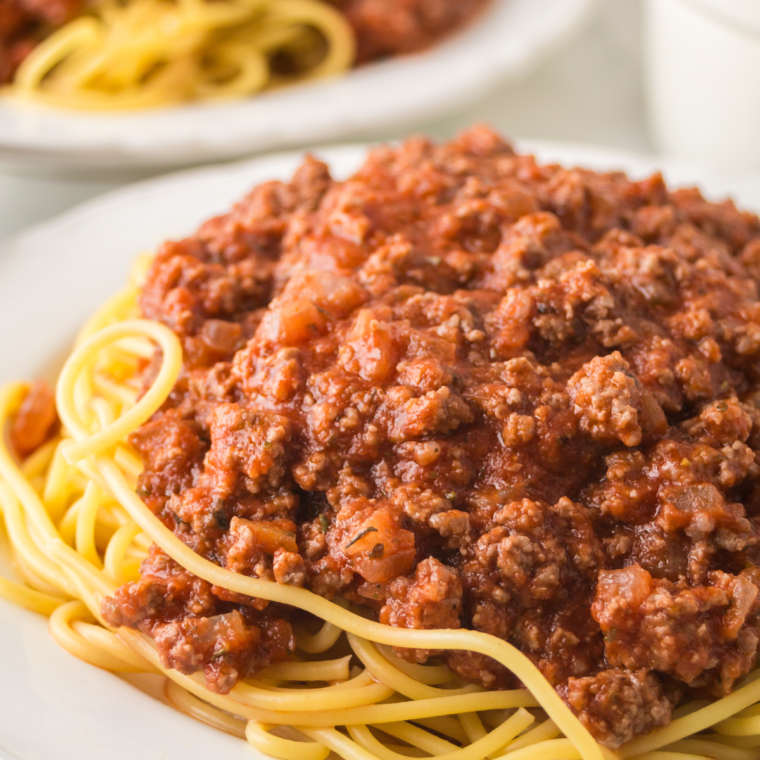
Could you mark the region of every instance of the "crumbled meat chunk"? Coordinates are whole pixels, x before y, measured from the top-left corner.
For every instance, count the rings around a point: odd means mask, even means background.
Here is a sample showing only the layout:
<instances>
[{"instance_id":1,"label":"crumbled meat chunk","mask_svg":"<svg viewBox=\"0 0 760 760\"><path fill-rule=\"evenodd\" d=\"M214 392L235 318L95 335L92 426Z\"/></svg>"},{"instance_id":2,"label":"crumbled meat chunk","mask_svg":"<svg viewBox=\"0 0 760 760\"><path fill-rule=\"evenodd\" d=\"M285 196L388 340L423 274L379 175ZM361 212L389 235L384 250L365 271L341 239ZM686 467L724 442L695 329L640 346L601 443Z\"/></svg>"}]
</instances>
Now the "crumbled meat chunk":
<instances>
[{"instance_id":1,"label":"crumbled meat chunk","mask_svg":"<svg viewBox=\"0 0 760 760\"><path fill-rule=\"evenodd\" d=\"M185 571L154 546L147 560L143 563L141 579L121 587L112 598L103 599L101 611L107 623L114 627L125 625L154 636L163 665L187 674L203 669L209 688L220 693L227 693L240 677L244 677L272 662L281 661L295 650L295 641L289 622L278 618L258 615L250 607L242 611L223 612L220 608L220 601L209 584Z\"/></svg>"},{"instance_id":2,"label":"crumbled meat chunk","mask_svg":"<svg viewBox=\"0 0 760 760\"><path fill-rule=\"evenodd\" d=\"M640 445L643 436L655 433L663 434L667 425L665 416L655 399L641 384L631 372L629 366L617 351L605 357L596 357L570 378L568 385L582 429L598 441L608 443L618 440L628 447Z\"/></svg>"},{"instance_id":3,"label":"crumbled meat chunk","mask_svg":"<svg viewBox=\"0 0 760 760\"><path fill-rule=\"evenodd\" d=\"M196 617L212 615L215 603L208 583L192 575L179 566L159 549L152 547L150 554L141 567L141 579L122 586L113 596L104 600L101 607L102 615L111 626L128 625L149 633L157 622L181 618L184 614Z\"/></svg>"},{"instance_id":4,"label":"crumbled meat chunk","mask_svg":"<svg viewBox=\"0 0 760 760\"><path fill-rule=\"evenodd\" d=\"M419 563L412 578L400 576L388 585L387 602L380 612L380 622L399 627L420 629L459 628L462 596L462 586L459 575L432 557ZM403 658L418 662L425 662L434 651L430 650L409 650L396 648L396 653Z\"/></svg>"},{"instance_id":5,"label":"crumbled meat chunk","mask_svg":"<svg viewBox=\"0 0 760 760\"><path fill-rule=\"evenodd\" d=\"M592 613L605 634L607 660L611 665L632 670L644 668L670 674L690 685L701 676L717 695L726 694L736 680L753 668L760 627L757 599L758 589L749 575L732 576L718 571L710 572L707 586L682 589L666 580L656 580L637 564L624 569L601 571Z\"/></svg>"},{"instance_id":6,"label":"crumbled meat chunk","mask_svg":"<svg viewBox=\"0 0 760 760\"><path fill-rule=\"evenodd\" d=\"M497 527L481 536L475 548L475 555L480 566L495 573L499 579L499 584L509 596L517 595L526 606L538 601L551 599L560 587L563 568L567 561L565 549L549 526L545 507L526 499L501 508L493 517Z\"/></svg>"},{"instance_id":7,"label":"crumbled meat chunk","mask_svg":"<svg viewBox=\"0 0 760 760\"><path fill-rule=\"evenodd\" d=\"M390 438L394 443L417 438L423 435L437 433L444 434L453 431L462 424L473 421L473 416L466 402L459 396L451 392L447 386L434 391L430 391L422 397L404 399L403 394L394 394L393 401L399 396L400 403L392 405L393 422L390 431Z\"/></svg>"},{"instance_id":8,"label":"crumbled meat chunk","mask_svg":"<svg viewBox=\"0 0 760 760\"><path fill-rule=\"evenodd\" d=\"M130 441L141 455L146 466L138 481L138 490L148 505L157 513L163 509L169 497L192 485L196 474L201 465L205 447L200 437L198 426L191 420L186 420L175 410L171 410L160 419L148 422L130 437Z\"/></svg>"},{"instance_id":9,"label":"crumbled meat chunk","mask_svg":"<svg viewBox=\"0 0 760 760\"><path fill-rule=\"evenodd\" d=\"M603 740L608 747L615 749L635 737L667 725L671 718L671 706L656 678L645 670L610 669L602 671L597 675L578 679L570 678L568 682L566 700L589 731L595 736Z\"/></svg>"},{"instance_id":10,"label":"crumbled meat chunk","mask_svg":"<svg viewBox=\"0 0 760 760\"><path fill-rule=\"evenodd\" d=\"M187 675L203 668L209 689L225 694L235 685L239 675L247 671L255 653L261 634L258 628L246 625L240 613L235 609L233 612L211 617L194 618L188 617L178 621L157 625L153 632L162 663Z\"/></svg>"},{"instance_id":11,"label":"crumbled meat chunk","mask_svg":"<svg viewBox=\"0 0 760 760\"><path fill-rule=\"evenodd\" d=\"M300 587L304 584L306 575L305 570L306 565L303 558L296 552L290 552L280 548L275 553L273 560L273 570L275 579L278 583Z\"/></svg>"},{"instance_id":12,"label":"crumbled meat chunk","mask_svg":"<svg viewBox=\"0 0 760 760\"><path fill-rule=\"evenodd\" d=\"M205 459L206 469L212 480L215 491L226 496L232 493L238 485L238 480L242 479L244 488L252 493L256 493L266 484L277 487L285 471L281 462L286 454L286 447L291 435L290 422L282 416L248 411L236 404L221 404L214 410L211 422L212 445Z\"/></svg>"},{"instance_id":13,"label":"crumbled meat chunk","mask_svg":"<svg viewBox=\"0 0 760 760\"><path fill-rule=\"evenodd\" d=\"M281 520L269 522L255 522L234 516L231 520L228 532L224 540L225 550L224 561L227 568L237 573L270 580L274 577L273 559L283 552L287 555L279 561L284 575L284 567L293 563L288 561L287 556L295 554L297 547L295 533L287 529L292 525L283 525Z\"/></svg>"}]
</instances>

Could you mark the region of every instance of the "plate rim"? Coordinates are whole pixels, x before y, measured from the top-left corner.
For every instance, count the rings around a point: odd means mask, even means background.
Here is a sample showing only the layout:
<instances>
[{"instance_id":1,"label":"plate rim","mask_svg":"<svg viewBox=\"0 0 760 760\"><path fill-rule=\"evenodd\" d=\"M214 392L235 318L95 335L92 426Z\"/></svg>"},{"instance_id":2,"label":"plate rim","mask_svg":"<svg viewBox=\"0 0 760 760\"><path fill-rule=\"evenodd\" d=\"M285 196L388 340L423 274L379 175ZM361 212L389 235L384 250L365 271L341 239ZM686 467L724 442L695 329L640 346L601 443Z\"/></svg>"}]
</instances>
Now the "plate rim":
<instances>
[{"instance_id":1,"label":"plate rim","mask_svg":"<svg viewBox=\"0 0 760 760\"><path fill-rule=\"evenodd\" d=\"M214 114L228 121L234 116L250 121L256 117L257 99L253 98L225 104L189 104L165 109L93 115L119 125L117 133L93 138L85 145L83 136L66 137L64 130L42 136L40 126L29 129L29 124L45 125L45 107L21 107L0 101L0 160L16 165L101 170L108 167L124 169L178 167L194 163L227 160L255 152L281 150L307 143L344 142L395 128L404 130L415 123L431 121L458 110L487 95L501 83L521 77L547 55L574 35L591 19L601 0L537 0L550 8L564 8L561 25L540 24L540 18L550 16L527 10L536 0L493 0L484 15L427 50L355 70L343 77L300 85L304 97L295 89L273 108L280 111L278 122L288 110L298 108L298 100L313 105L313 98L340 100L341 87L358 87L364 79L374 86L379 82L387 90L382 101L387 106L374 111L369 122L360 109L349 108L344 94L342 102L316 126L282 129L271 123L249 138L228 127L220 134L185 132L176 145L169 134L172 124L195 115L204 119L204 127L211 125ZM513 13L534 15L539 21L530 21L536 31L529 45L515 45L511 60L493 66L477 65L478 80L457 81L453 92L416 87L423 97L407 97L394 108L396 84L401 78L407 81L427 62L445 65L449 50L460 58L470 36L474 40L490 14ZM50 127L57 118L75 123L82 113L51 110ZM158 119L160 123L169 118L158 137L139 137ZM135 127L128 136L127 125Z\"/></svg>"},{"instance_id":2,"label":"plate rim","mask_svg":"<svg viewBox=\"0 0 760 760\"><path fill-rule=\"evenodd\" d=\"M0 270L10 249L25 245L30 238L61 225L73 224L105 207L142 192L160 192L162 187L169 187L178 182L215 176L220 173L244 171L259 164L284 163L308 152L327 157L328 164L332 156L364 151L376 146L400 144L404 138L391 140L327 142L305 147L284 149L229 161L225 161L178 169L167 173L135 181L99 194L47 219L32 224L6 238L0 239ZM719 177L721 185L732 182L739 184L756 180L760 187L760 175L753 173L747 175L713 169L693 163L660 156L653 152L632 150L580 141L506 138L517 151L535 154L541 162L541 155L590 155L602 165L608 160L613 171L618 163L623 171L630 171L623 165L650 166L652 171L694 176L694 182L712 183Z\"/></svg>"}]
</instances>

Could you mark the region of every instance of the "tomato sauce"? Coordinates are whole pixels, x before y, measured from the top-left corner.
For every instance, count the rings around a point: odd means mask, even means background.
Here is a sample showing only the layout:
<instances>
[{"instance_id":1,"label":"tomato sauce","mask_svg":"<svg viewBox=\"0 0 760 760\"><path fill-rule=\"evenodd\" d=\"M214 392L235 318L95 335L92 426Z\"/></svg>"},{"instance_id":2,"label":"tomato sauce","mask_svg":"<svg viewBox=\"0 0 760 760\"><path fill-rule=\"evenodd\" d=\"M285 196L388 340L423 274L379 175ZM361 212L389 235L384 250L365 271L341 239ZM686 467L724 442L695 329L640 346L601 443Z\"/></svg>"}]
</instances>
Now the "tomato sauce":
<instances>
[{"instance_id":1,"label":"tomato sauce","mask_svg":"<svg viewBox=\"0 0 760 760\"><path fill-rule=\"evenodd\" d=\"M757 391L760 356L760 220L729 202L710 203L695 189L670 190L658 174L641 179L539 163L480 126L443 145L415 138L398 147L377 147L353 177L337 182L323 163L309 157L290 182L261 184L227 214L204 223L194 236L161 246L140 297L143 314L174 329L185 347L185 368L167 404L131 440L146 462L139 493L152 511L192 549L228 569L361 604L386 624L409 628L471 628L510 641L532 659L597 738L612 748L670 721L672 708L688 697L725 695L754 665L760 631L758 544L760 533L760 396ZM211 688L224 692L239 678L293 651L292 610L209 587L154 549L139 581L125 586L102 606L109 623L132 625L155 636L164 662L185 672L204 671ZM470 652L404 651L398 655L420 663L435 655L466 679L497 689L516 685L500 664Z\"/></svg>"}]
</instances>

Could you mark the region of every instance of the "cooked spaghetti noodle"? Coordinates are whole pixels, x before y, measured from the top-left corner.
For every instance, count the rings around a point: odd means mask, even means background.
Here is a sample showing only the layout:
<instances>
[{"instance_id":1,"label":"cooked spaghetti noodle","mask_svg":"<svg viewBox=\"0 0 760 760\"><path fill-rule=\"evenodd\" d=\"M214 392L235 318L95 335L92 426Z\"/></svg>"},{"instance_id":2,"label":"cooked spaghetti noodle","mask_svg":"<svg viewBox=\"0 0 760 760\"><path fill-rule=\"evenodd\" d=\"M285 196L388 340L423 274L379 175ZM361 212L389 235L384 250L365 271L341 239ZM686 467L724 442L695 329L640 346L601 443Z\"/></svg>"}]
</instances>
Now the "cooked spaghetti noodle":
<instances>
[{"instance_id":1,"label":"cooked spaghetti noodle","mask_svg":"<svg viewBox=\"0 0 760 760\"><path fill-rule=\"evenodd\" d=\"M70 109L115 110L162 106L190 100L214 100L245 97L289 82L328 77L350 69L355 57L354 34L343 14L320 0L95 0L88 13L72 20L42 41L21 64L7 92L19 98Z\"/></svg>"},{"instance_id":2,"label":"cooked spaghetti noodle","mask_svg":"<svg viewBox=\"0 0 760 760\"><path fill-rule=\"evenodd\" d=\"M168 401L190 359L176 333L157 321L144 320L138 302L148 261L142 260L129 287L98 311L85 327L57 382L56 399L62 430L19 464L3 440L0 444L0 505L20 582L0 581L0 595L50 618L50 633L59 644L83 661L116 673L149 672L164 676L166 700L180 710L283 760L323 760L333 751L347 760L395 760L411 756L471 760L505 756L515 760L698 760L753 760L760 757L760 671L751 672L732 693L719 699L688 701L676 709L669 724L625 743L615 752L599 744L529 657L507 641L480 631L454 628L407 628L375 622L360 606L344 600L331 601L304 588L235 572L194 552L146 504L138 489L143 465L129 441ZM101 603L134 578L152 547L158 547L182 571L211 585L222 598L264 600L321 620L320 630L297 630L297 650L288 660L271 663L224 689L213 690L197 667L188 674L167 665L156 640L135 629L111 625ZM464 681L442 665L400 660L393 649L477 653L493 659L522 685L518 688L490 689ZM0 389L0 426L11 425L30 394L28 386L19 382ZM467 137L481 150L487 135L477 131Z\"/></svg>"}]
</instances>

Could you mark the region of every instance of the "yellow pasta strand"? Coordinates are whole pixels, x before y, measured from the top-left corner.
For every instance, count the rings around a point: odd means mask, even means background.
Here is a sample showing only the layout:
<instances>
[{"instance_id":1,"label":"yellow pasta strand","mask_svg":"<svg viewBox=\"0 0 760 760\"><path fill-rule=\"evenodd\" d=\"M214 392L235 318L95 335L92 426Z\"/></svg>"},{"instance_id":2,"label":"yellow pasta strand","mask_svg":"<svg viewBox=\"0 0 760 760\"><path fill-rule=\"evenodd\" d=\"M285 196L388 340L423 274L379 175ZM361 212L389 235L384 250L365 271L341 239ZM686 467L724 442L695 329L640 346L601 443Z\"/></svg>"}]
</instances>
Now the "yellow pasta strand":
<instances>
[{"instance_id":1,"label":"yellow pasta strand","mask_svg":"<svg viewBox=\"0 0 760 760\"><path fill-rule=\"evenodd\" d=\"M35 451L21 464L20 469L23 475L29 480L44 475L49 466L60 440L58 437L55 437L43 444Z\"/></svg>"},{"instance_id":2,"label":"yellow pasta strand","mask_svg":"<svg viewBox=\"0 0 760 760\"><path fill-rule=\"evenodd\" d=\"M288 681L323 681L327 682L344 681L349 680L349 671L351 656L349 655L338 659L313 662L288 662L275 664L264 669L256 676L260 679L272 679Z\"/></svg>"},{"instance_id":3,"label":"yellow pasta strand","mask_svg":"<svg viewBox=\"0 0 760 760\"><path fill-rule=\"evenodd\" d=\"M76 549L79 554L96 567L103 567L95 545L95 526L102 497L102 493L95 483L90 482L81 499L77 517L75 540Z\"/></svg>"},{"instance_id":4,"label":"yellow pasta strand","mask_svg":"<svg viewBox=\"0 0 760 760\"><path fill-rule=\"evenodd\" d=\"M299 632L297 640L299 649L304 652L310 654L318 654L327 651L335 645L340 637L343 633L342 629L332 623L326 622L322 627L318 633L311 635L304 632Z\"/></svg>"},{"instance_id":5,"label":"yellow pasta strand","mask_svg":"<svg viewBox=\"0 0 760 760\"><path fill-rule=\"evenodd\" d=\"M122 672L155 672L151 665L138 655L113 633L99 625L94 625L74 618L70 624L73 630L101 651L108 653L116 659L124 662L128 667L121 667Z\"/></svg>"},{"instance_id":6,"label":"yellow pasta strand","mask_svg":"<svg viewBox=\"0 0 760 760\"><path fill-rule=\"evenodd\" d=\"M38 613L49 617L65 600L35 590L5 578L0 577L0 597Z\"/></svg>"},{"instance_id":7,"label":"yellow pasta strand","mask_svg":"<svg viewBox=\"0 0 760 760\"><path fill-rule=\"evenodd\" d=\"M91 4L88 14L68 23L41 42L22 63L8 92L18 98L63 108L89 110L118 110L164 106L186 100L213 100L251 96L268 87L295 81L328 77L345 71L353 65L355 54L354 32L342 12L319 0L128 0L121 4L104 0ZM89 334L105 326L131 297L124 296L97 314L84 331ZM283 55L293 60L295 73L286 77L272 72L270 63Z\"/></svg>"},{"instance_id":8,"label":"yellow pasta strand","mask_svg":"<svg viewBox=\"0 0 760 760\"><path fill-rule=\"evenodd\" d=\"M426 718L416 719L415 723L455 740L461 744L465 744L469 740L458 718L442 715Z\"/></svg>"},{"instance_id":9,"label":"yellow pasta strand","mask_svg":"<svg viewBox=\"0 0 760 760\"><path fill-rule=\"evenodd\" d=\"M551 720L547 720L516 739L511 743L507 749L508 753L545 741L553 739L559 736L561 732Z\"/></svg>"},{"instance_id":10,"label":"yellow pasta strand","mask_svg":"<svg viewBox=\"0 0 760 760\"><path fill-rule=\"evenodd\" d=\"M348 639L353 650L371 674L377 679L401 694L413 699L422 699L471 693L482 689L473 685L461 689L451 690L440 689L422 684L394 667L391 663L382 656L371 642L349 633Z\"/></svg>"},{"instance_id":11,"label":"yellow pasta strand","mask_svg":"<svg viewBox=\"0 0 760 760\"><path fill-rule=\"evenodd\" d=\"M488 734L482 722L476 713L459 714L460 721L467 735L470 742L476 742Z\"/></svg>"},{"instance_id":12,"label":"yellow pasta strand","mask_svg":"<svg viewBox=\"0 0 760 760\"><path fill-rule=\"evenodd\" d=\"M426 685L438 685L450 682L454 678L454 674L445 667L438 665L422 665L409 662L399 657L394 653L392 648L384 645L377 645L377 648L391 665L404 673L408 676Z\"/></svg>"},{"instance_id":13,"label":"yellow pasta strand","mask_svg":"<svg viewBox=\"0 0 760 760\"><path fill-rule=\"evenodd\" d=\"M64 448L64 456L69 465L88 457L103 454L147 421L166 399L166 387L173 387L182 366L182 350L176 335L161 325L144 320L132 320L109 326L85 340L69 358L62 371L57 388L57 404L62 420L75 439ZM133 407L107 427L92 434L75 409L73 394L74 387L79 376L94 360L99 350L121 338L135 335L151 338L158 344L163 352L163 359L159 373L153 385Z\"/></svg>"},{"instance_id":14,"label":"yellow pasta strand","mask_svg":"<svg viewBox=\"0 0 760 760\"><path fill-rule=\"evenodd\" d=\"M186 714L215 728L242 739L246 739L246 722L221 711L194 696L170 680L166 680L165 691L167 700L175 707Z\"/></svg>"},{"instance_id":15,"label":"yellow pasta strand","mask_svg":"<svg viewBox=\"0 0 760 760\"><path fill-rule=\"evenodd\" d=\"M456 745L410 723L405 722L385 723L380 726L383 732L435 756L446 755L458 751Z\"/></svg>"},{"instance_id":16,"label":"yellow pasta strand","mask_svg":"<svg viewBox=\"0 0 760 760\"><path fill-rule=\"evenodd\" d=\"M62 647L75 656L84 661L99 668L116 672L140 672L143 668L137 668L131 663L104 650L98 646L94 645L72 627L72 621L76 618L87 614L87 609L81 601L71 601L57 608L50 617L49 630L54 640Z\"/></svg>"},{"instance_id":17,"label":"yellow pasta strand","mask_svg":"<svg viewBox=\"0 0 760 760\"><path fill-rule=\"evenodd\" d=\"M120 527L113 535L108 544L104 559L104 572L115 584L122 585L129 579L125 565L125 557L127 548L141 531L135 523L130 523Z\"/></svg>"},{"instance_id":18,"label":"yellow pasta strand","mask_svg":"<svg viewBox=\"0 0 760 760\"><path fill-rule=\"evenodd\" d=\"M325 760L330 753L330 749L318 742L299 742L281 738L273 735L266 730L264 726L256 721L252 720L247 723L245 733L248 742L259 750L282 760Z\"/></svg>"},{"instance_id":19,"label":"yellow pasta strand","mask_svg":"<svg viewBox=\"0 0 760 760\"><path fill-rule=\"evenodd\" d=\"M510 760L585 760L578 749L567 739L554 739L526 747L507 754ZM610 753L606 753L607 757L614 758L615 756Z\"/></svg>"},{"instance_id":20,"label":"yellow pasta strand","mask_svg":"<svg viewBox=\"0 0 760 760\"><path fill-rule=\"evenodd\" d=\"M404 755L388 747L376 738L367 726L361 725L356 726L349 726L348 731L350 736L357 745L371 753L372 755L380 760L404 760Z\"/></svg>"},{"instance_id":21,"label":"yellow pasta strand","mask_svg":"<svg viewBox=\"0 0 760 760\"><path fill-rule=\"evenodd\" d=\"M59 569L55 563L42 553L27 531L21 506L15 496L4 482L0 482L0 502L3 506L6 527L10 538L15 550L22 559L25 566L33 567L36 573L45 583L69 596L76 596L76 588L69 577Z\"/></svg>"},{"instance_id":22,"label":"yellow pasta strand","mask_svg":"<svg viewBox=\"0 0 760 760\"><path fill-rule=\"evenodd\" d=\"M72 484L71 480L72 470L70 466L63 457L63 451L64 441L60 441L53 454L51 466L48 470L42 497L47 512L54 521L61 515L72 492Z\"/></svg>"}]
</instances>

